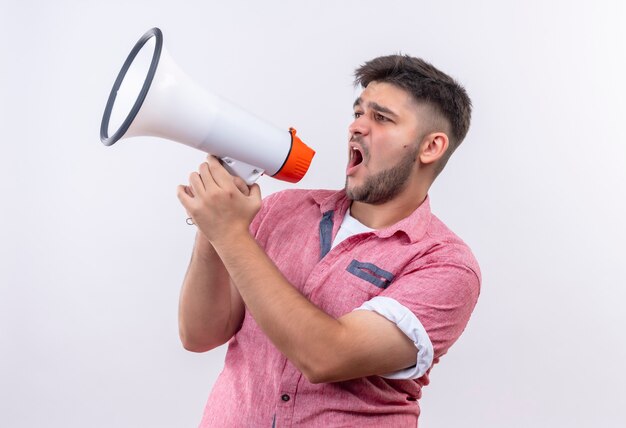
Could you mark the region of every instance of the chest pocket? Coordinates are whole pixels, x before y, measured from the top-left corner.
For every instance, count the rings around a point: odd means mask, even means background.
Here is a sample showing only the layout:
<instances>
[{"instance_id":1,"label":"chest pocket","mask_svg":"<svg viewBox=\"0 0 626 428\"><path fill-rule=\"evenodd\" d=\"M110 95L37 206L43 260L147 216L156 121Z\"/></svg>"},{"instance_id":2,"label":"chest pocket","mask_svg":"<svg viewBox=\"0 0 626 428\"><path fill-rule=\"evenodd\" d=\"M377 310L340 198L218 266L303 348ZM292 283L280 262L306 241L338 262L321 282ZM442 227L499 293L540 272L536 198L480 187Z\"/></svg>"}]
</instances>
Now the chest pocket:
<instances>
[{"instance_id":1,"label":"chest pocket","mask_svg":"<svg viewBox=\"0 0 626 428\"><path fill-rule=\"evenodd\" d=\"M394 275L389 272L382 269L371 263L361 262L355 259L351 261L346 270L359 278L368 282L381 289L386 289L390 284L394 278Z\"/></svg>"}]
</instances>

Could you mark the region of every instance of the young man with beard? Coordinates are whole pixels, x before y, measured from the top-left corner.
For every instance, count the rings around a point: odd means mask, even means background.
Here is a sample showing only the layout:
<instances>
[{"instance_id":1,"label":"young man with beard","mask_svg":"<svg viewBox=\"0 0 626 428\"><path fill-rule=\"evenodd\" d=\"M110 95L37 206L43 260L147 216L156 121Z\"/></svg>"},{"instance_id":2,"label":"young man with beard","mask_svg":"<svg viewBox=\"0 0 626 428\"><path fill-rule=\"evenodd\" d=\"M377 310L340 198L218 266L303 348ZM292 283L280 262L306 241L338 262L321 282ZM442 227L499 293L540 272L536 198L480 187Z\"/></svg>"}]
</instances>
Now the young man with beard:
<instances>
[{"instance_id":1,"label":"young man with beard","mask_svg":"<svg viewBox=\"0 0 626 428\"><path fill-rule=\"evenodd\" d=\"M349 129L349 159L344 190L288 190L271 195L262 202L258 185L248 186L232 176L211 156L190 177L189 186L179 186L178 197L199 229L190 265L181 290L179 321L181 339L186 350L204 352L229 341L225 365L209 397L201 426L415 426L420 412L418 401L423 386L429 383L429 371L463 332L479 295L480 271L470 249L429 211L428 189L469 129L471 103L464 89L451 78L419 58L395 55L373 59L356 70L356 83L365 88L354 104L354 120Z\"/></svg>"}]
</instances>

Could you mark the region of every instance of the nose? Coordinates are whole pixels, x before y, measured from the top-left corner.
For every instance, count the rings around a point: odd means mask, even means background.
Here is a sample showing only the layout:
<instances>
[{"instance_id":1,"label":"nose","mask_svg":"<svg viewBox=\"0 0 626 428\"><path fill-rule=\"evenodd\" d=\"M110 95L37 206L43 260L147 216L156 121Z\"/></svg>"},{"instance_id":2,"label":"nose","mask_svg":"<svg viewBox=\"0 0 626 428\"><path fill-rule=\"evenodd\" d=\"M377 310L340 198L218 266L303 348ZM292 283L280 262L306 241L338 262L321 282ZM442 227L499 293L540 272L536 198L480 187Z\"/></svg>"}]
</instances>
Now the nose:
<instances>
[{"instance_id":1,"label":"nose","mask_svg":"<svg viewBox=\"0 0 626 428\"><path fill-rule=\"evenodd\" d=\"M359 116L355 118L349 127L349 131L350 135L367 135L369 132L369 124L367 119L364 114Z\"/></svg>"}]
</instances>

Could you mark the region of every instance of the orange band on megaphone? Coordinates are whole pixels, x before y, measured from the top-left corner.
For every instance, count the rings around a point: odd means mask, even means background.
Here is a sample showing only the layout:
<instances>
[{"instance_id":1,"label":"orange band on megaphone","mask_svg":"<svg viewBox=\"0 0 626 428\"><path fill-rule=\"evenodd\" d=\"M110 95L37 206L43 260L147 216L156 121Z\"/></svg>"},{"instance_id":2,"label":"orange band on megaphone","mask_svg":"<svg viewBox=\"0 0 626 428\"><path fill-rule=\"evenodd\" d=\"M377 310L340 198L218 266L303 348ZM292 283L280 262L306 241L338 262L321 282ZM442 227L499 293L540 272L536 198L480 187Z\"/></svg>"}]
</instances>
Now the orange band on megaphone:
<instances>
[{"instance_id":1,"label":"orange band on megaphone","mask_svg":"<svg viewBox=\"0 0 626 428\"><path fill-rule=\"evenodd\" d=\"M315 151L302 142L299 137L296 136L296 131L294 128L290 128L289 132L291 133L292 141L291 149L283 165L272 177L281 180L294 183L298 182L307 172L313 157L315 155Z\"/></svg>"}]
</instances>

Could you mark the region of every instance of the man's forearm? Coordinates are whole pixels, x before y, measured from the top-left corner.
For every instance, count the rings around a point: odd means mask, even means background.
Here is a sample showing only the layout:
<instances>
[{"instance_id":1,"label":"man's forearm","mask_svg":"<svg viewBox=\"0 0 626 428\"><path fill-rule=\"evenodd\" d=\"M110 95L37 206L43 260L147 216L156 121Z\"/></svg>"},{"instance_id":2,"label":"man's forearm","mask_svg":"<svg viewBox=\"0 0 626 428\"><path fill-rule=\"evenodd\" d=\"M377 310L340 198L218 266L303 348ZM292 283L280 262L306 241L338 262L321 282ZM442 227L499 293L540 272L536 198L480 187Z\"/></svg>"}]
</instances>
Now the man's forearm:
<instances>
[{"instance_id":1,"label":"man's forearm","mask_svg":"<svg viewBox=\"0 0 626 428\"><path fill-rule=\"evenodd\" d=\"M312 378L328 360L330 350L335 349L337 344L341 339L342 326L339 322L315 306L299 293L284 277L250 235L230 239L226 245L216 246L216 250L220 255L249 311L261 328L280 351L284 353L307 377Z\"/></svg>"},{"instance_id":2,"label":"man's forearm","mask_svg":"<svg viewBox=\"0 0 626 428\"><path fill-rule=\"evenodd\" d=\"M243 317L243 304L237 291L231 286L229 275L210 242L198 231L189 267L182 286L179 305L179 329L181 341L186 349L197 352L203 352L225 343L237 331Z\"/></svg>"}]
</instances>

